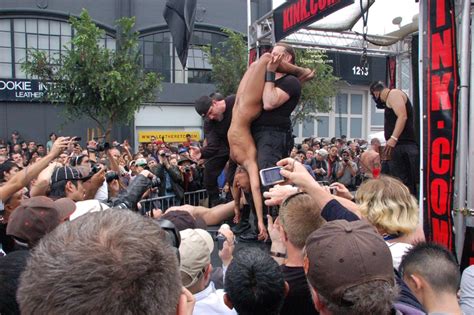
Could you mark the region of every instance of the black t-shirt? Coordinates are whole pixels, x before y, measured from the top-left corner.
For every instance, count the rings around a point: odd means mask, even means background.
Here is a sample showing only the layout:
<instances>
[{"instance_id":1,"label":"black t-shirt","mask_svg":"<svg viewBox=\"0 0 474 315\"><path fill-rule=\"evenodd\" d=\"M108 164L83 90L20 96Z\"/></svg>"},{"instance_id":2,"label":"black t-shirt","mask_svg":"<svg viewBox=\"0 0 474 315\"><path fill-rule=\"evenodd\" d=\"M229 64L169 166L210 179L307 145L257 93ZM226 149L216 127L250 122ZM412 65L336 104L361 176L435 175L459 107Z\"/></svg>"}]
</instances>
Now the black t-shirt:
<instances>
[{"instance_id":1,"label":"black t-shirt","mask_svg":"<svg viewBox=\"0 0 474 315\"><path fill-rule=\"evenodd\" d=\"M227 135L231 122L232 116L232 112L235 101L235 95L232 95L225 98L226 108L223 116L224 116L222 121L217 121L206 119L203 127L204 131L205 138L207 139L207 145L201 151L201 158L206 159L216 155L229 155L229 145Z\"/></svg>"},{"instance_id":2,"label":"black t-shirt","mask_svg":"<svg viewBox=\"0 0 474 315\"><path fill-rule=\"evenodd\" d=\"M318 314L312 301L311 295L304 271L304 267L288 267L284 265L280 267L285 279L289 285L289 290L288 294L285 298L284 304L279 315L291 315L295 314L302 315L311 315Z\"/></svg>"},{"instance_id":3,"label":"black t-shirt","mask_svg":"<svg viewBox=\"0 0 474 315\"><path fill-rule=\"evenodd\" d=\"M291 122L290 118L291 114L297 105L300 98L301 92L301 83L295 76L291 75L286 75L281 78L275 81L275 86L286 92L290 97L288 101L283 104L279 107L270 111L262 111L262 114L254 121L252 126L253 128L261 126L276 126L285 129L291 130Z\"/></svg>"},{"instance_id":4,"label":"black t-shirt","mask_svg":"<svg viewBox=\"0 0 474 315\"><path fill-rule=\"evenodd\" d=\"M6 232L7 224L1 224L0 222L0 241L3 251L8 254L10 252L14 250L15 246L15 243L14 238L6 234Z\"/></svg>"},{"instance_id":5,"label":"black t-shirt","mask_svg":"<svg viewBox=\"0 0 474 315\"><path fill-rule=\"evenodd\" d=\"M334 199L332 200L326 204L322 210L321 215L326 221L343 220L350 221L354 221L359 220L359 217L340 204L337 200Z\"/></svg>"}]
</instances>

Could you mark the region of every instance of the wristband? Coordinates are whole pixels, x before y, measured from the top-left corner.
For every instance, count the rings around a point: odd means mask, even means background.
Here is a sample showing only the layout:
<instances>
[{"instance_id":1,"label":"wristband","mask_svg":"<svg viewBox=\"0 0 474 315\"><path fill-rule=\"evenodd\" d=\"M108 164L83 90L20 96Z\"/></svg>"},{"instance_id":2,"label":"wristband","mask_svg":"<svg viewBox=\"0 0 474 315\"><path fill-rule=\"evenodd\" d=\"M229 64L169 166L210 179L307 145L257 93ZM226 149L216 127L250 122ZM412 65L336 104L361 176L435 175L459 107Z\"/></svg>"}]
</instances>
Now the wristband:
<instances>
[{"instance_id":1,"label":"wristband","mask_svg":"<svg viewBox=\"0 0 474 315\"><path fill-rule=\"evenodd\" d=\"M280 258L286 258L286 254L284 253L270 251L270 256Z\"/></svg>"},{"instance_id":2,"label":"wristband","mask_svg":"<svg viewBox=\"0 0 474 315\"><path fill-rule=\"evenodd\" d=\"M398 138L392 135L391 134L390 138L398 142Z\"/></svg>"},{"instance_id":3,"label":"wristband","mask_svg":"<svg viewBox=\"0 0 474 315\"><path fill-rule=\"evenodd\" d=\"M266 71L265 76L265 82L275 82L275 72Z\"/></svg>"}]
</instances>

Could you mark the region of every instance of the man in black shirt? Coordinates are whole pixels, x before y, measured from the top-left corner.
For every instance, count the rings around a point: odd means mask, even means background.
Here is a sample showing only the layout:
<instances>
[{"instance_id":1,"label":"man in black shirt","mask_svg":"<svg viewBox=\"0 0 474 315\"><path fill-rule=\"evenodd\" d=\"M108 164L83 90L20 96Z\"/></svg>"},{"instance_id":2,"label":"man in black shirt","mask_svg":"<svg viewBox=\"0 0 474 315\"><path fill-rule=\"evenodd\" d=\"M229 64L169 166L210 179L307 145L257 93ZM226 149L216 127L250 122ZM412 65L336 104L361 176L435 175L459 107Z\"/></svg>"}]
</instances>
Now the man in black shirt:
<instances>
[{"instance_id":1,"label":"man in black shirt","mask_svg":"<svg viewBox=\"0 0 474 315\"><path fill-rule=\"evenodd\" d=\"M384 132L386 141L386 146L384 151L381 155L381 160L386 159L387 168L382 168L382 171L390 175L398 178L409 188L411 193L416 196L416 186L419 181L419 149L415 139L413 109L412 105L408 97L403 91L396 89L389 89L381 82L373 82L370 87L370 91L378 109L384 109Z\"/></svg>"},{"instance_id":2,"label":"man in black shirt","mask_svg":"<svg viewBox=\"0 0 474 315\"><path fill-rule=\"evenodd\" d=\"M257 160L259 169L275 166L276 162L285 157L288 157L291 149L294 143L292 133L292 127L290 117L300 98L301 92L301 82L311 79L314 73L310 73L308 78L299 79L295 76L279 72L275 72L275 80L266 80L262 97L263 105L263 111L259 118L254 121L252 127L252 132L257 148ZM272 50L272 55L283 54L283 61L290 63L295 64L295 50L290 46L283 43L277 43ZM266 69L269 71L276 71L273 69Z\"/></svg>"},{"instance_id":3,"label":"man in black shirt","mask_svg":"<svg viewBox=\"0 0 474 315\"><path fill-rule=\"evenodd\" d=\"M224 98L218 93L214 93L213 95L200 97L195 103L195 108L198 114L205 119L204 128L204 133L206 141L206 145L200 150L194 147L190 147L190 151L192 159L206 159L203 177L204 186L208 192L209 198L209 206L212 207L218 203L219 197L219 190L217 186L217 178L221 173L229 159L229 144L227 138L227 134L232 118L232 111L235 100L235 94Z\"/></svg>"}]
</instances>

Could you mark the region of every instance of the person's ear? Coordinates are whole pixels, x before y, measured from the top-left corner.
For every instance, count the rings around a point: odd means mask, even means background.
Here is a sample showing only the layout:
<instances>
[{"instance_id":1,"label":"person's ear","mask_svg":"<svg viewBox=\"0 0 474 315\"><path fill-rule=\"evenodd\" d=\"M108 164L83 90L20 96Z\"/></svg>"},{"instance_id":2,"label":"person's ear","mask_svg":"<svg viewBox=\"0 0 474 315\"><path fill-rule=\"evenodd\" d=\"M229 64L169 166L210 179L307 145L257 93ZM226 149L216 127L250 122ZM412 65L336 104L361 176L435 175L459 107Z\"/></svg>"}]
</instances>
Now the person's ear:
<instances>
[{"instance_id":1,"label":"person's ear","mask_svg":"<svg viewBox=\"0 0 474 315\"><path fill-rule=\"evenodd\" d=\"M290 290L290 287L288 282L286 281L284 281L284 294L285 298L286 298Z\"/></svg>"},{"instance_id":2,"label":"person's ear","mask_svg":"<svg viewBox=\"0 0 474 315\"><path fill-rule=\"evenodd\" d=\"M309 284L310 291L311 289L311 294L315 308L319 313L324 306L324 304L320 301L319 296L316 290L310 285Z\"/></svg>"},{"instance_id":3,"label":"person's ear","mask_svg":"<svg viewBox=\"0 0 474 315\"><path fill-rule=\"evenodd\" d=\"M224 303L229 309L233 309L234 308L233 305L232 300L231 302L230 298L226 292L224 295Z\"/></svg>"},{"instance_id":4,"label":"person's ear","mask_svg":"<svg viewBox=\"0 0 474 315\"><path fill-rule=\"evenodd\" d=\"M68 192L73 192L74 190L75 189L71 186L75 186L74 185L71 181L67 181L65 186L65 190L66 194Z\"/></svg>"},{"instance_id":5,"label":"person's ear","mask_svg":"<svg viewBox=\"0 0 474 315\"><path fill-rule=\"evenodd\" d=\"M417 292L419 292L424 287L423 280L419 275L415 274L409 274L411 275L407 276L404 277L405 281L412 291Z\"/></svg>"},{"instance_id":6,"label":"person's ear","mask_svg":"<svg viewBox=\"0 0 474 315\"><path fill-rule=\"evenodd\" d=\"M282 238L285 242L288 242L288 239L287 234L283 227L283 226L280 225L279 228Z\"/></svg>"},{"instance_id":7,"label":"person's ear","mask_svg":"<svg viewBox=\"0 0 474 315\"><path fill-rule=\"evenodd\" d=\"M303 266L305 274L306 275L308 274L309 268L309 260L307 256L305 254L303 262Z\"/></svg>"},{"instance_id":8,"label":"person's ear","mask_svg":"<svg viewBox=\"0 0 474 315\"><path fill-rule=\"evenodd\" d=\"M204 273L204 277L207 279L211 276L212 270L212 265L210 262L209 264L206 268Z\"/></svg>"}]
</instances>

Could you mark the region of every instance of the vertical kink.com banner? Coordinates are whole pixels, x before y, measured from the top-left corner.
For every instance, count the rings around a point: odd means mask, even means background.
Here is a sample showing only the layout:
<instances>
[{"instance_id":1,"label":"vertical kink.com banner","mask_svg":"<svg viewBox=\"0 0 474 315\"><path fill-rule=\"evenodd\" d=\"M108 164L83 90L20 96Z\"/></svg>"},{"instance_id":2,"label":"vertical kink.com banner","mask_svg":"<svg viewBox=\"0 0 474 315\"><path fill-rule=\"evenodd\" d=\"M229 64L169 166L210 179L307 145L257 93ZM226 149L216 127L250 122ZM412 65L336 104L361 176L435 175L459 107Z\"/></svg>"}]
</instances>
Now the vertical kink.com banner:
<instances>
[{"instance_id":1,"label":"vertical kink.com banner","mask_svg":"<svg viewBox=\"0 0 474 315\"><path fill-rule=\"evenodd\" d=\"M428 239L445 246L452 251L454 245L453 224L451 213L453 202L455 153L456 143L457 109L458 105L457 98L458 76L457 70L454 4L452 0L427 0L422 2L423 10L423 19L426 23L426 36L424 41L423 54L424 100L423 109L424 121L423 132L424 154L423 158L425 174L424 183L424 226Z\"/></svg>"}]
</instances>

